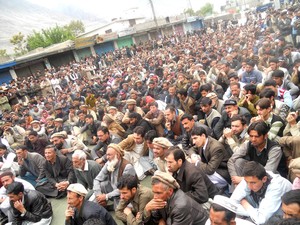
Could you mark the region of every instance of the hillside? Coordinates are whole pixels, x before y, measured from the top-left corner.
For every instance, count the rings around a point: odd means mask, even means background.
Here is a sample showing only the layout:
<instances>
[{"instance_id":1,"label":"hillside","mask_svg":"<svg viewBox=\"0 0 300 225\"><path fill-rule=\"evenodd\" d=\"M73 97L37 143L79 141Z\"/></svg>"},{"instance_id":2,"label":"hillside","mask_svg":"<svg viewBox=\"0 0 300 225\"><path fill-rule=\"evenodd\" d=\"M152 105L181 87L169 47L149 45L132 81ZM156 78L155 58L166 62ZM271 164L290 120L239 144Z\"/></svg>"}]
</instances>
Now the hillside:
<instances>
[{"instance_id":1,"label":"hillside","mask_svg":"<svg viewBox=\"0 0 300 225\"><path fill-rule=\"evenodd\" d=\"M20 32L26 35L30 34L34 30L40 31L43 28L47 28L55 26L55 24L62 25L66 25L72 20L82 20L86 27L93 23L94 24L96 23L100 25L105 23L107 21L104 20L80 11L75 8L71 9L70 8L65 11L60 10L60 12L48 9L31 3L24 0L0 0L0 6L1 10L0 19L1 23L0 28L0 49L6 49L9 54L13 53L13 45L10 44L9 39L15 34Z\"/></svg>"}]
</instances>

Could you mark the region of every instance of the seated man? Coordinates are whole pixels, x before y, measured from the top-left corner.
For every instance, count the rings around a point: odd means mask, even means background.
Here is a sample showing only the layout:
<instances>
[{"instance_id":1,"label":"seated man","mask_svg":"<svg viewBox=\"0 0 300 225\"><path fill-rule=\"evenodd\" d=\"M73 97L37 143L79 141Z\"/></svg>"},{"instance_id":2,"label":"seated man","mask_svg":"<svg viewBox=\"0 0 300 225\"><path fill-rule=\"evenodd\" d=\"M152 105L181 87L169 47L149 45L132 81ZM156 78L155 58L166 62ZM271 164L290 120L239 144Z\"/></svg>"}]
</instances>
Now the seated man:
<instances>
[{"instance_id":1,"label":"seated man","mask_svg":"<svg viewBox=\"0 0 300 225\"><path fill-rule=\"evenodd\" d=\"M27 137L28 137L27 141L25 138L25 145L29 148L31 152L35 152L41 154L43 156L44 156L44 152L45 148L49 143L48 139L44 137L39 136L37 132L35 131L30 131Z\"/></svg>"},{"instance_id":2,"label":"seated man","mask_svg":"<svg viewBox=\"0 0 300 225\"><path fill-rule=\"evenodd\" d=\"M281 70L275 70L272 74L272 79L275 80L276 83L280 91L282 89L288 91L292 97L292 99L295 99L299 94L299 87L298 87L291 81L287 79L284 79L284 72Z\"/></svg>"},{"instance_id":3,"label":"seated man","mask_svg":"<svg viewBox=\"0 0 300 225\"><path fill-rule=\"evenodd\" d=\"M98 141L97 145L92 149L91 154L92 158L101 165L104 165L107 160L106 158L106 154L107 146L112 143L119 144L117 143L121 142L121 138L118 136L110 133L107 127L103 126L100 126L97 131Z\"/></svg>"},{"instance_id":4,"label":"seated man","mask_svg":"<svg viewBox=\"0 0 300 225\"><path fill-rule=\"evenodd\" d=\"M294 112L290 112L285 118L288 123L287 123L285 128L283 132L283 136L300 136L300 120L298 120L299 114L300 113Z\"/></svg>"},{"instance_id":5,"label":"seated man","mask_svg":"<svg viewBox=\"0 0 300 225\"><path fill-rule=\"evenodd\" d=\"M166 131L166 138L168 138L173 144L177 144L181 141L183 133L184 133L184 129L181 123L181 118L182 114L180 115L179 116L179 111L172 105L167 105L167 106L164 112L165 117L166 121L165 125Z\"/></svg>"},{"instance_id":6,"label":"seated man","mask_svg":"<svg viewBox=\"0 0 300 225\"><path fill-rule=\"evenodd\" d=\"M287 192L281 197L282 201L282 210L284 213L283 218L296 218L300 220L300 190L298 189L296 190L292 190L288 192Z\"/></svg>"},{"instance_id":7,"label":"seated man","mask_svg":"<svg viewBox=\"0 0 300 225\"><path fill-rule=\"evenodd\" d=\"M185 151L188 151L189 149L194 147L194 145L191 134L192 130L199 127L203 128L208 136L213 136L213 131L209 127L194 120L193 116L186 114L184 114L181 118L181 122L184 128L184 131L183 136L181 141L182 147Z\"/></svg>"},{"instance_id":8,"label":"seated man","mask_svg":"<svg viewBox=\"0 0 300 225\"><path fill-rule=\"evenodd\" d=\"M37 153L29 152L26 146L18 146L16 149L16 153L18 161L19 167L19 174L21 178L29 182L34 186L45 181L45 174L43 168L43 166L45 162L46 161L44 157Z\"/></svg>"},{"instance_id":9,"label":"seated man","mask_svg":"<svg viewBox=\"0 0 300 225\"><path fill-rule=\"evenodd\" d=\"M167 164L165 158L165 154L169 147L173 146L173 145L167 138L161 137L156 137L158 138L154 138L152 143L153 145L154 163L159 171L166 172L168 172L167 168Z\"/></svg>"},{"instance_id":10,"label":"seated man","mask_svg":"<svg viewBox=\"0 0 300 225\"><path fill-rule=\"evenodd\" d=\"M216 224L225 225L254 225L254 224L246 220L240 219L241 218L236 218L236 213L238 206L237 204L230 199L224 196L218 195L216 195L210 208L209 217L205 225L218 225Z\"/></svg>"},{"instance_id":11,"label":"seated man","mask_svg":"<svg viewBox=\"0 0 300 225\"><path fill-rule=\"evenodd\" d=\"M237 114L245 116L248 125L249 123L251 118L251 114L250 113L246 108L238 106L236 101L232 99L227 99L224 104L225 110L222 112L221 117L217 124L216 125L213 129L216 139L218 139L222 136L224 128L230 128L230 120L232 117L232 116Z\"/></svg>"},{"instance_id":12,"label":"seated man","mask_svg":"<svg viewBox=\"0 0 300 225\"><path fill-rule=\"evenodd\" d=\"M47 181L39 185L35 188L46 196L55 197L58 199L65 197L67 194L66 190L70 183L75 183L76 180L74 172L71 161L65 156L61 155L57 155L56 150L54 145L48 145L45 149L45 155L46 161L44 165L44 170Z\"/></svg>"},{"instance_id":13,"label":"seated man","mask_svg":"<svg viewBox=\"0 0 300 225\"><path fill-rule=\"evenodd\" d=\"M101 169L101 167L99 164L92 160L87 160L87 157L85 153L81 150L76 150L72 156L72 161L75 174L78 183L82 184L90 193L88 194L91 195L92 193L93 187L93 183L95 178L99 173Z\"/></svg>"},{"instance_id":14,"label":"seated man","mask_svg":"<svg viewBox=\"0 0 300 225\"><path fill-rule=\"evenodd\" d=\"M233 153L237 151L242 144L249 139L249 137L247 133L247 122L244 116L240 115L234 115L231 119L231 128L225 128L223 132L223 134L219 140L222 143L228 145Z\"/></svg>"},{"instance_id":15,"label":"seated man","mask_svg":"<svg viewBox=\"0 0 300 225\"><path fill-rule=\"evenodd\" d=\"M279 145L283 148L283 152L286 159L287 163L289 167L292 160L297 159L300 157L300 147L299 149L300 143L300 136L285 136L279 139ZM294 172L290 168L289 173L289 178L294 180L295 176ZM298 167L299 166L295 167L298 168Z\"/></svg>"},{"instance_id":16,"label":"seated man","mask_svg":"<svg viewBox=\"0 0 300 225\"><path fill-rule=\"evenodd\" d=\"M300 190L298 189L296 190L291 190L285 193L281 198L282 202L281 209L283 211L283 215L281 214L272 216L268 221L266 224L278 224L278 220L279 221L282 219L294 219L298 221L297 225L299 222L300 224Z\"/></svg>"},{"instance_id":17,"label":"seated man","mask_svg":"<svg viewBox=\"0 0 300 225\"><path fill-rule=\"evenodd\" d=\"M191 133L192 138L196 148L191 148L188 153L191 158L191 162L195 164L196 166L200 167L201 171L208 176L211 181L218 187L222 189L227 187L231 182L229 174L227 168L227 162L231 155L231 153L227 150L224 147L221 143L211 137L208 136L204 128L199 127L193 129Z\"/></svg>"},{"instance_id":18,"label":"seated man","mask_svg":"<svg viewBox=\"0 0 300 225\"><path fill-rule=\"evenodd\" d=\"M86 115L85 118L86 123L85 124L80 130L80 132L81 134L85 132L87 133L87 140L85 140L86 144L89 145L94 145L96 144L98 139L97 136L97 131L98 129L101 125L100 121L94 120L93 116L89 114L90 115Z\"/></svg>"},{"instance_id":19,"label":"seated man","mask_svg":"<svg viewBox=\"0 0 300 225\"><path fill-rule=\"evenodd\" d=\"M200 169L186 160L184 152L177 146L170 148L165 154L165 158L167 165L168 172L170 172L176 180L180 186L180 189L186 193L189 196L199 203L202 204L207 202L209 198L213 198L219 191L216 187Z\"/></svg>"},{"instance_id":20,"label":"seated man","mask_svg":"<svg viewBox=\"0 0 300 225\"><path fill-rule=\"evenodd\" d=\"M239 208L236 213L241 216L246 216L250 218L255 224L264 224L272 215L276 214L280 210L281 202L281 196L285 193L291 190L292 185L289 181L277 174L270 172L266 172L263 166L259 163L254 161L245 162L242 174L244 178L239 184L234 191L231 197L232 200L239 204Z\"/></svg>"},{"instance_id":21,"label":"seated man","mask_svg":"<svg viewBox=\"0 0 300 225\"><path fill-rule=\"evenodd\" d=\"M136 225L142 223L142 218L146 216L144 213L144 209L147 203L153 199L153 194L150 188L140 185L136 177L128 174L121 176L117 185L120 192L120 201L117 207L116 212L116 217L128 225Z\"/></svg>"},{"instance_id":22,"label":"seated man","mask_svg":"<svg viewBox=\"0 0 300 225\"><path fill-rule=\"evenodd\" d=\"M126 111L124 116L122 120L122 123L129 125L130 120L129 118L129 114L133 112L135 112L141 115L142 118L145 114L144 112L140 107L136 106L136 100L132 99L128 99L127 101L126 99L126 106L124 108L125 112Z\"/></svg>"},{"instance_id":23,"label":"seated man","mask_svg":"<svg viewBox=\"0 0 300 225\"><path fill-rule=\"evenodd\" d=\"M50 225L51 223L53 213L51 203L47 200L43 194L37 191L33 190L24 190L23 184L19 182L13 182L7 186L7 194L9 198L12 209L12 222L8 225L21 224L37 224Z\"/></svg>"},{"instance_id":24,"label":"seated man","mask_svg":"<svg viewBox=\"0 0 300 225\"><path fill-rule=\"evenodd\" d=\"M68 205L65 214L66 218L65 225L83 225L88 220L92 218L99 219L106 225L116 225L116 223L110 214L101 206L93 202L85 200L85 198L88 192L83 185L78 183L69 185L67 189L68 193L67 200Z\"/></svg>"},{"instance_id":25,"label":"seated man","mask_svg":"<svg viewBox=\"0 0 300 225\"><path fill-rule=\"evenodd\" d=\"M286 167L284 158L282 158L283 153L280 146L275 142L268 139L268 133L269 129L267 125L263 122L255 122L250 125L248 129L249 138L250 140L241 145L239 149L234 153L228 161L228 170L230 174L232 181L235 185L239 184L243 178L241 176L245 161L255 161L259 163L264 166L266 170L270 171L275 172L279 171L282 175L286 175Z\"/></svg>"},{"instance_id":26,"label":"seated man","mask_svg":"<svg viewBox=\"0 0 300 225\"><path fill-rule=\"evenodd\" d=\"M119 191L117 188L117 183L123 174L129 174L135 176L136 173L132 165L127 160L123 158L124 152L119 145L115 144L110 144L107 148L107 161L104 166L94 180L93 188L95 197L97 202L103 206L107 206L107 200L114 200L114 207L116 207L119 201Z\"/></svg>"},{"instance_id":27,"label":"seated man","mask_svg":"<svg viewBox=\"0 0 300 225\"><path fill-rule=\"evenodd\" d=\"M272 113L272 108L270 99L264 98L258 101L256 105L257 112L258 116L251 119L251 123L260 121L264 121L270 128L268 135L269 140L277 141L280 139L279 138L283 136L283 131L285 127L285 123L283 119L276 115Z\"/></svg>"},{"instance_id":28,"label":"seated man","mask_svg":"<svg viewBox=\"0 0 300 225\"><path fill-rule=\"evenodd\" d=\"M11 147L16 147L16 146L24 143L25 136L26 136L24 128L18 125L15 125L11 122L7 121L3 126L3 136L8 142Z\"/></svg>"},{"instance_id":29,"label":"seated man","mask_svg":"<svg viewBox=\"0 0 300 225\"><path fill-rule=\"evenodd\" d=\"M10 169L16 174L18 174L19 170L19 165L18 165L16 161L15 163L16 155L10 147L9 148L5 145L3 143L0 143L0 171L2 172L6 170ZM2 140L0 140L0 142L2 142Z\"/></svg>"},{"instance_id":30,"label":"seated man","mask_svg":"<svg viewBox=\"0 0 300 225\"><path fill-rule=\"evenodd\" d=\"M58 151L58 153L67 156L70 160L72 159L72 155L75 150L83 150L86 154L88 151L88 147L82 142L77 138L73 136L69 136L64 132L57 132L59 133L54 133L51 137L51 142L54 144Z\"/></svg>"},{"instance_id":31,"label":"seated man","mask_svg":"<svg viewBox=\"0 0 300 225\"><path fill-rule=\"evenodd\" d=\"M28 182L20 178L15 177L15 176L11 171L7 170L8 171L4 171L0 176L0 179L3 186L0 189L0 208L3 213L7 216L9 216L9 211L11 208L8 196L7 197L6 189L8 185L16 181L17 182L19 182L23 184L25 190L35 190L33 186ZM13 219L9 217L9 221L11 221ZM10 216L11 217L11 213Z\"/></svg>"},{"instance_id":32,"label":"seated man","mask_svg":"<svg viewBox=\"0 0 300 225\"><path fill-rule=\"evenodd\" d=\"M287 117L289 113L290 109L290 107L282 101L276 99L277 92L270 88L264 88L260 93L260 99L265 98L267 98L271 101L272 111L275 115L280 116L281 119L285 120Z\"/></svg>"},{"instance_id":33,"label":"seated man","mask_svg":"<svg viewBox=\"0 0 300 225\"><path fill-rule=\"evenodd\" d=\"M238 105L239 107L243 107L247 109L250 112L252 116L257 116L257 111L255 107L256 102L260 99L259 96L256 95L256 85L252 84L246 84L243 88L243 97L239 100Z\"/></svg>"},{"instance_id":34,"label":"seated man","mask_svg":"<svg viewBox=\"0 0 300 225\"><path fill-rule=\"evenodd\" d=\"M170 174L158 171L157 170L152 178L152 190L154 197L151 201L146 204L144 212L145 216L143 219L145 223L150 220L154 221L157 224L183 224L204 225L208 217L206 212L199 203L194 200L188 196L181 190L179 185L175 179Z\"/></svg>"},{"instance_id":35,"label":"seated man","mask_svg":"<svg viewBox=\"0 0 300 225\"><path fill-rule=\"evenodd\" d=\"M155 126L156 133L157 131L158 136L162 137L164 134L164 127L165 119L163 111L159 110L158 108L158 104L157 102L153 102L149 104L150 108L150 111L145 115L144 119L150 123L154 128Z\"/></svg>"},{"instance_id":36,"label":"seated man","mask_svg":"<svg viewBox=\"0 0 300 225\"><path fill-rule=\"evenodd\" d=\"M133 130L133 134L128 136L126 139L119 143L120 148L124 150L124 159L125 159L133 165L139 179L142 180L145 178L145 173L152 169L152 166L149 159L149 150L146 142L144 139L145 134L145 130L143 126L138 126Z\"/></svg>"},{"instance_id":37,"label":"seated man","mask_svg":"<svg viewBox=\"0 0 300 225\"><path fill-rule=\"evenodd\" d=\"M213 128L217 123L219 120L221 116L221 115L217 110L213 109L212 102L211 98L205 97L201 99L200 105L203 112L204 114L205 112L205 126L206 124L209 128L213 129Z\"/></svg>"}]
</instances>

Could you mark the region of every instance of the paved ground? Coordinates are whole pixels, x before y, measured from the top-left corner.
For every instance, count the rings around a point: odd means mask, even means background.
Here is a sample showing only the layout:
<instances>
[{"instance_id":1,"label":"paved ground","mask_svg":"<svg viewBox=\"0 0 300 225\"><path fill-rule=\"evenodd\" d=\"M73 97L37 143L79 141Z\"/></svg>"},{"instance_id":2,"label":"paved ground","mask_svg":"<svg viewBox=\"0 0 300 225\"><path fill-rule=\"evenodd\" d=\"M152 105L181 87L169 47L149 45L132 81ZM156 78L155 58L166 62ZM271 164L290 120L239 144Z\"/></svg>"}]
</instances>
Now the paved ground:
<instances>
[{"instance_id":1,"label":"paved ground","mask_svg":"<svg viewBox=\"0 0 300 225\"><path fill-rule=\"evenodd\" d=\"M51 224L54 225L63 225L65 220L65 218L64 213L67 205L66 198L62 199L58 199L60 200L54 199L50 199L51 203L52 203L53 213L53 219ZM151 179L148 175L141 183L144 185L150 187ZM123 225L123 223L115 218L114 216L114 212L111 212L112 215L116 221L118 225Z\"/></svg>"}]
</instances>

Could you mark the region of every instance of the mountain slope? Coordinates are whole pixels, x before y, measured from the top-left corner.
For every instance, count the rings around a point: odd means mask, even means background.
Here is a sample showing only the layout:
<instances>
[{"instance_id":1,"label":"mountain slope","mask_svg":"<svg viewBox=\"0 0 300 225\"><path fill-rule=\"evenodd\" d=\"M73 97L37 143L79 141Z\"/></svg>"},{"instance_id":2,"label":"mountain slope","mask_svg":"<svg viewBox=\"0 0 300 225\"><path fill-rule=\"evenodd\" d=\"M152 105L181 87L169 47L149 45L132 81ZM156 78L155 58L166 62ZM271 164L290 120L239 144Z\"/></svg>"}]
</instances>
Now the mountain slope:
<instances>
[{"instance_id":1,"label":"mountain slope","mask_svg":"<svg viewBox=\"0 0 300 225\"><path fill-rule=\"evenodd\" d=\"M9 54L13 54L13 45L8 41L11 37L19 32L23 33L25 35L31 34L33 30L39 31L39 30L55 26L56 24L60 25L64 25L68 24L72 20L82 20L86 27L91 23L95 23L96 20L100 25L106 22L104 20L96 17L85 13L75 13L66 15L62 13L39 6L26 1L27 0L0 0L0 9L1 7L0 19L1 23L0 28L0 49L6 49Z\"/></svg>"}]
</instances>

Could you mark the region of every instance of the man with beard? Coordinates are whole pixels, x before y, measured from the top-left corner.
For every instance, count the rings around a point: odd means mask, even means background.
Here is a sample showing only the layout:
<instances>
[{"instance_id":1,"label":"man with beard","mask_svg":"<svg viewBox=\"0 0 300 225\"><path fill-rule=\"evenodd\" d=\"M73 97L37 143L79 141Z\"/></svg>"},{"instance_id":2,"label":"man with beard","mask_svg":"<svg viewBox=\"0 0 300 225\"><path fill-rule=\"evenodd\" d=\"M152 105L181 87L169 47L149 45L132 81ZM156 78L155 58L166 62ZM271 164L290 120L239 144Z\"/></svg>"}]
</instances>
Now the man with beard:
<instances>
[{"instance_id":1,"label":"man with beard","mask_svg":"<svg viewBox=\"0 0 300 225\"><path fill-rule=\"evenodd\" d=\"M117 187L117 183L123 174L128 174L136 176L135 170L131 164L127 160L123 158L124 152L122 148L119 145L111 143L107 148L106 156L108 161L106 162L104 166L94 180L94 184L93 187L94 193L96 200L99 204L103 206L107 206L107 201L112 200L114 201L114 208L116 207L119 201L119 197L120 195L119 191Z\"/></svg>"},{"instance_id":2,"label":"man with beard","mask_svg":"<svg viewBox=\"0 0 300 225\"><path fill-rule=\"evenodd\" d=\"M51 141L55 146L60 154L67 156L70 160L71 159L72 155L75 150L82 150L86 152L88 150L87 146L75 137L72 136L70 137L69 138L65 132L57 132L59 133L54 133L51 137Z\"/></svg>"},{"instance_id":3,"label":"man with beard","mask_svg":"<svg viewBox=\"0 0 300 225\"><path fill-rule=\"evenodd\" d=\"M26 140L25 141L25 145L33 152L35 152L41 154L43 156L44 156L44 152L45 148L49 143L48 140L42 137L39 137L38 133L35 131L30 131L27 137L29 138Z\"/></svg>"},{"instance_id":4,"label":"man with beard","mask_svg":"<svg viewBox=\"0 0 300 225\"><path fill-rule=\"evenodd\" d=\"M151 201L146 204L144 212L145 216L143 219L145 223L150 220L156 223L161 224L182 224L204 225L208 217L207 214L200 204L199 204L193 199L188 196L181 190L179 185L175 179L169 174L157 170L152 178L152 190L154 197Z\"/></svg>"},{"instance_id":5,"label":"man with beard","mask_svg":"<svg viewBox=\"0 0 300 225\"><path fill-rule=\"evenodd\" d=\"M110 133L107 127L103 126L102 126L98 128L97 132L98 140L99 140L96 146L92 149L91 153L92 157L95 161L101 165L105 165L103 164L107 161L106 156L107 146L112 143L119 144L117 143L121 142L121 138L113 134L110 134Z\"/></svg>"},{"instance_id":6,"label":"man with beard","mask_svg":"<svg viewBox=\"0 0 300 225\"><path fill-rule=\"evenodd\" d=\"M80 150L76 150L73 154L72 157L72 161L75 174L78 183L82 184L89 192L89 196L91 196L93 188L93 183L95 178L101 170L101 166L99 164L92 160L87 160L87 157L84 151Z\"/></svg>"},{"instance_id":7,"label":"man with beard","mask_svg":"<svg viewBox=\"0 0 300 225\"><path fill-rule=\"evenodd\" d=\"M214 127L214 133L216 138L219 139L222 135L223 130L230 127L230 120L233 116L238 114L241 115L245 116L246 120L247 120L247 124L249 124L251 117L252 117L250 113L246 108L237 106L237 101L236 101L232 99L229 99L225 101L224 106L225 110L221 113L221 117L217 124Z\"/></svg>"},{"instance_id":8,"label":"man with beard","mask_svg":"<svg viewBox=\"0 0 300 225\"><path fill-rule=\"evenodd\" d=\"M66 157L62 155L56 155L56 149L54 145L47 145L45 151L45 155L46 161L44 165L44 170L47 181L40 185L36 186L36 189L45 195L45 196L56 197L57 199L65 197L67 193L66 192L68 185L75 182L75 175L72 166L72 162Z\"/></svg>"},{"instance_id":9,"label":"man with beard","mask_svg":"<svg viewBox=\"0 0 300 225\"><path fill-rule=\"evenodd\" d=\"M129 119L129 126L126 132L128 135L132 134L135 128L140 126L144 128L145 132L145 133L153 129L152 125L146 120L142 118L142 117L139 113L135 112L131 112L133 113L129 113L128 117Z\"/></svg>"},{"instance_id":10,"label":"man with beard","mask_svg":"<svg viewBox=\"0 0 300 225\"><path fill-rule=\"evenodd\" d=\"M130 120L129 115L130 113L134 112L138 113L142 118L145 114L144 111L139 107L136 106L136 100L132 99L128 99L127 101L126 99L126 105L128 105L124 107L126 111L126 112L122 120L122 123L129 124L130 124Z\"/></svg>"},{"instance_id":11,"label":"man with beard","mask_svg":"<svg viewBox=\"0 0 300 225\"><path fill-rule=\"evenodd\" d=\"M219 140L222 143L229 145L231 150L234 152L236 152L243 143L249 139L249 137L247 133L247 122L244 116L240 115L234 115L231 119L231 128L228 128L224 129L223 134Z\"/></svg>"},{"instance_id":12,"label":"man with beard","mask_svg":"<svg viewBox=\"0 0 300 225\"><path fill-rule=\"evenodd\" d=\"M46 130L44 126L41 126L40 122L36 120L34 120L30 123L31 127L31 130L35 131L40 137L47 137L46 134Z\"/></svg>"},{"instance_id":13,"label":"man with beard","mask_svg":"<svg viewBox=\"0 0 300 225\"><path fill-rule=\"evenodd\" d=\"M156 137L158 138L154 138L152 143L153 145L154 163L157 167L158 170L164 172L168 172L167 168L167 164L165 158L165 154L169 147L173 146L173 145L167 138L161 137Z\"/></svg>"}]
</instances>

